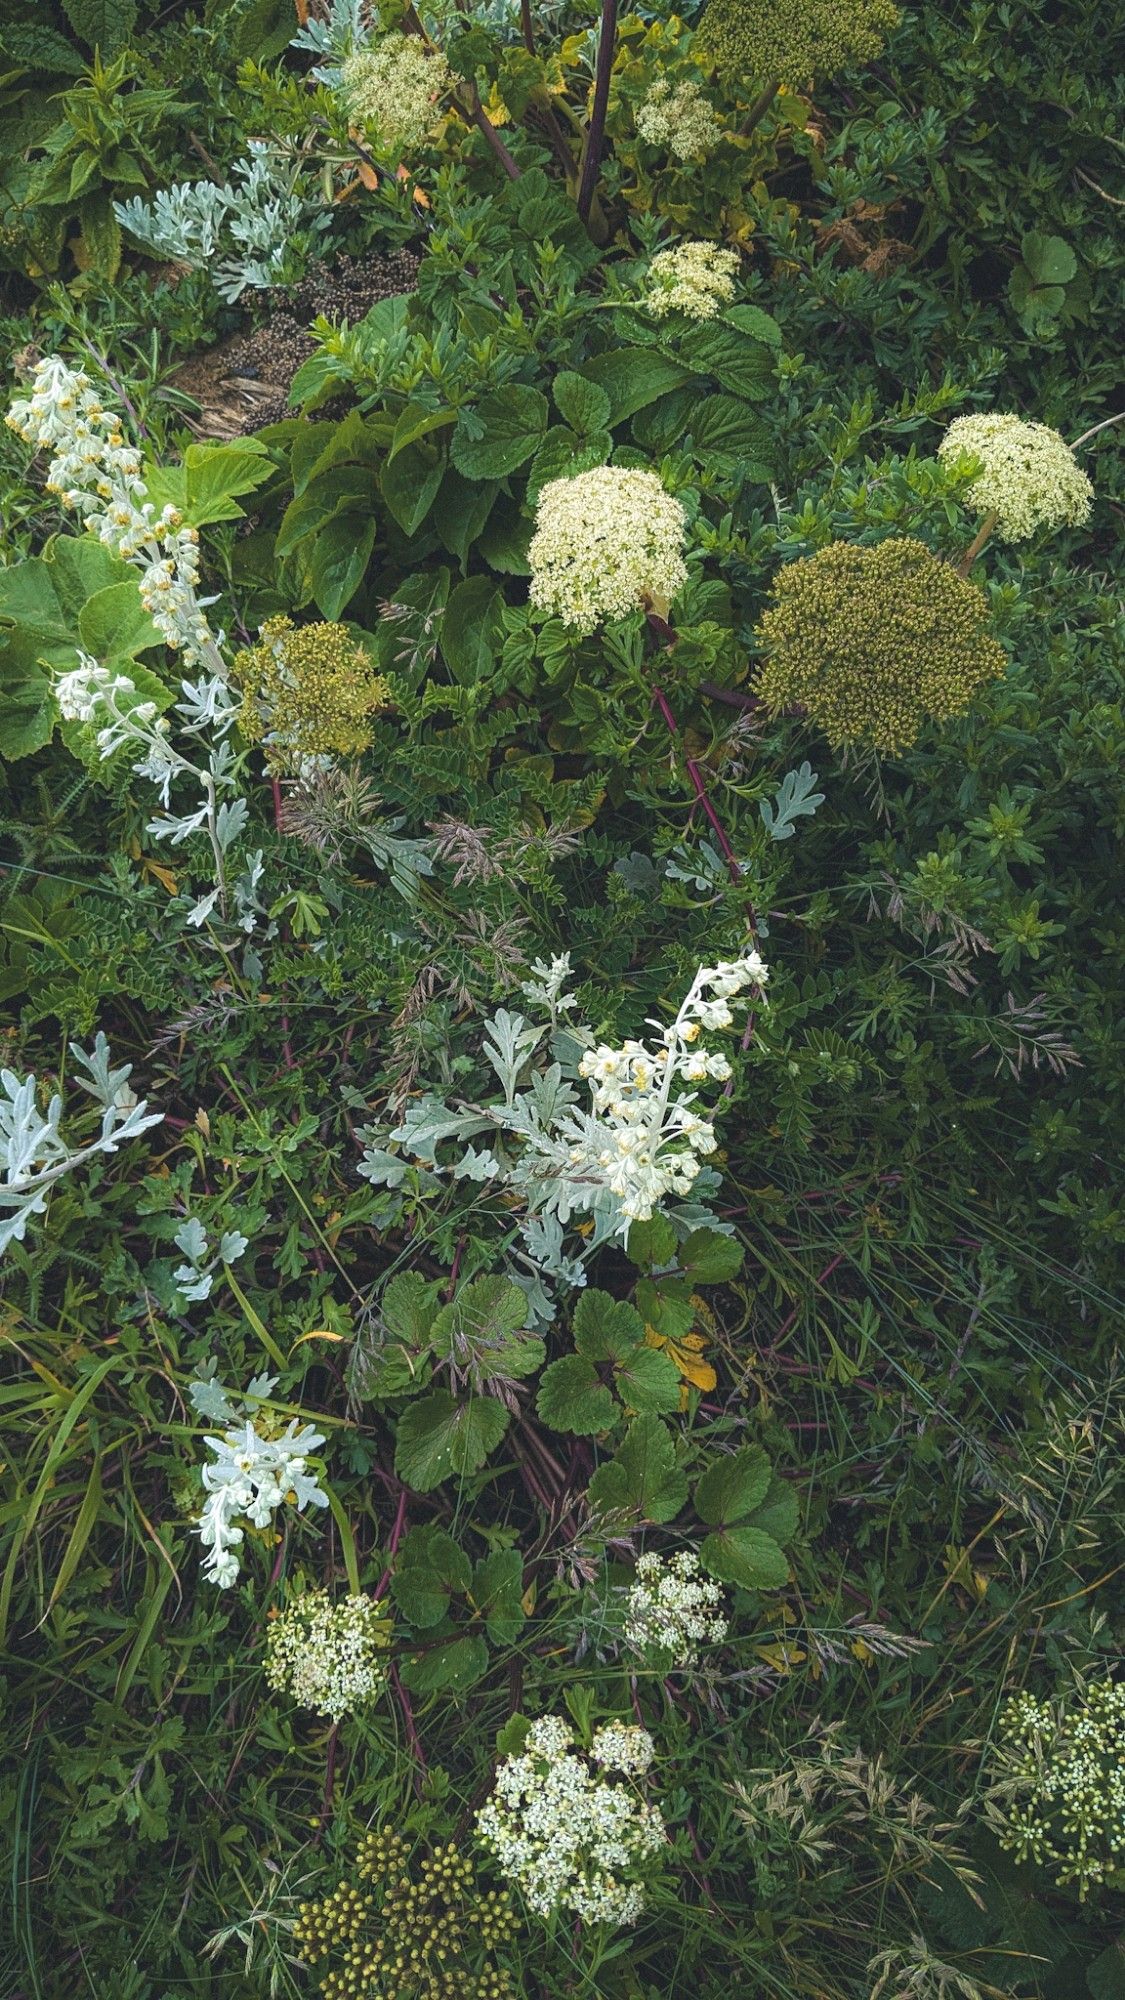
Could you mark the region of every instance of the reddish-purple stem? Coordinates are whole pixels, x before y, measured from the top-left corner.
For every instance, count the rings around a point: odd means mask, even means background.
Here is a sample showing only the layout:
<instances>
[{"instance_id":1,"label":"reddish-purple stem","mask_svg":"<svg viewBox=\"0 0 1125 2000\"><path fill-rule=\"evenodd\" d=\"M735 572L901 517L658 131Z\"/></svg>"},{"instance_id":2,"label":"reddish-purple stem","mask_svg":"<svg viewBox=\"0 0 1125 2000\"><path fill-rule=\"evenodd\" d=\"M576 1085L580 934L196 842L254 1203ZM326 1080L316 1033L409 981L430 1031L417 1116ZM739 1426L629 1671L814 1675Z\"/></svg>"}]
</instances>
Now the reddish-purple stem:
<instances>
[{"instance_id":1,"label":"reddish-purple stem","mask_svg":"<svg viewBox=\"0 0 1125 2000\"><path fill-rule=\"evenodd\" d=\"M678 723L663 691L658 685L653 690L653 699L673 739L683 752L685 768L697 798L713 829L733 883L741 885L743 878L742 870L720 819L711 800L699 764L684 751ZM745 907L751 937L757 937L757 917L752 905L747 901Z\"/></svg>"},{"instance_id":2,"label":"reddish-purple stem","mask_svg":"<svg viewBox=\"0 0 1125 2000\"><path fill-rule=\"evenodd\" d=\"M414 1773L413 1780L416 1792L421 1796L422 1788L422 1778L427 1769L426 1762L416 1727L408 1694L402 1684L397 1667L393 1664L390 1669L390 1678L402 1716L408 1742L417 1767Z\"/></svg>"},{"instance_id":3,"label":"reddish-purple stem","mask_svg":"<svg viewBox=\"0 0 1125 2000\"><path fill-rule=\"evenodd\" d=\"M399 1496L396 1513L388 1546L388 1564L373 1593L375 1600L381 1598L391 1578L394 1561L405 1524L407 1501L407 1491L405 1486Z\"/></svg>"}]
</instances>

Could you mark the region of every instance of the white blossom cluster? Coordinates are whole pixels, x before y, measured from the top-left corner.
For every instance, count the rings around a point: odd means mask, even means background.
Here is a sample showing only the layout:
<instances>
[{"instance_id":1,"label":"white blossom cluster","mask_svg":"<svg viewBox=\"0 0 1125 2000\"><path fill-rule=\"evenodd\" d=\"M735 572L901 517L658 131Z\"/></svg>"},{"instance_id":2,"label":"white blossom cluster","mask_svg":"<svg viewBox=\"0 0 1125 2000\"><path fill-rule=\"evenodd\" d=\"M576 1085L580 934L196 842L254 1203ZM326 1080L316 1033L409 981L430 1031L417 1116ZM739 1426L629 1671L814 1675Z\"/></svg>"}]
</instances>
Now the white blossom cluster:
<instances>
[{"instance_id":1,"label":"white blossom cluster","mask_svg":"<svg viewBox=\"0 0 1125 2000\"><path fill-rule=\"evenodd\" d=\"M699 1173L702 1158L717 1149L715 1124L695 1109L696 1093L682 1086L729 1079L732 1070L727 1056L698 1046L701 1033L730 1028L735 1018L729 1001L751 988L760 995L768 979L768 968L755 950L741 959L699 969L673 1023L661 1029L655 1045L628 1040L619 1049L600 1044L585 1053L578 1071L591 1085L592 1114L570 1117L570 1165L576 1175L597 1173L615 1197L623 1217L629 1222L648 1220L666 1194L688 1194Z\"/></svg>"},{"instance_id":2,"label":"white blossom cluster","mask_svg":"<svg viewBox=\"0 0 1125 2000\"><path fill-rule=\"evenodd\" d=\"M636 1563L635 1580L628 1592L625 1605L625 1639L635 1652L680 1667L696 1665L701 1644L718 1644L725 1638L729 1621L719 1613L724 1601L720 1585L702 1575L696 1553L682 1550L667 1560L654 1553L643 1553Z\"/></svg>"},{"instance_id":3,"label":"white blossom cluster","mask_svg":"<svg viewBox=\"0 0 1125 2000\"><path fill-rule=\"evenodd\" d=\"M1083 524L1090 514L1094 489L1061 434L1048 426L1025 420L1015 414L976 413L956 418L950 425L937 451L943 463L953 463L967 455L980 461L982 469L967 491L968 502L982 516L995 514L997 531L1005 542L1025 541L1039 529Z\"/></svg>"},{"instance_id":4,"label":"white blossom cluster","mask_svg":"<svg viewBox=\"0 0 1125 2000\"><path fill-rule=\"evenodd\" d=\"M634 1876L645 1859L659 1850L665 1839L662 1815L627 1781L645 1774L652 1761L654 1744L645 1729L613 1723L595 1732L588 1754L576 1749L573 1729L560 1717L548 1715L531 1724L523 1752L503 1760L497 1771L493 1794L477 1816L477 1830L493 1854L501 1871L521 1889L530 1908L543 1918L564 1910L586 1922L620 1926L634 1922L644 1906L644 1887ZM608 1772L619 1773L627 1782L613 1781Z\"/></svg>"},{"instance_id":5,"label":"white blossom cluster","mask_svg":"<svg viewBox=\"0 0 1125 2000\"><path fill-rule=\"evenodd\" d=\"M386 1686L386 1672L378 1655L388 1642L388 1622L374 1599L364 1594L351 1594L334 1604L325 1590L316 1587L293 1599L267 1630L266 1682L277 1691L289 1693L299 1704L335 1722L373 1702Z\"/></svg>"},{"instance_id":6,"label":"white blossom cluster","mask_svg":"<svg viewBox=\"0 0 1125 2000\"><path fill-rule=\"evenodd\" d=\"M663 147L675 157L684 160L700 158L710 152L722 136L722 126L712 106L697 83L688 79L674 85L664 76L653 82L637 112L636 123L638 135L646 142Z\"/></svg>"},{"instance_id":7,"label":"white blossom cluster","mask_svg":"<svg viewBox=\"0 0 1125 2000\"><path fill-rule=\"evenodd\" d=\"M655 317L660 318L676 310L695 320L713 319L734 296L734 279L740 260L737 252L723 249L712 242L690 240L658 253L649 266L645 307Z\"/></svg>"},{"instance_id":8,"label":"white blossom cluster","mask_svg":"<svg viewBox=\"0 0 1125 2000\"><path fill-rule=\"evenodd\" d=\"M307 1467L308 1457L326 1442L323 1434L293 1418L279 1437L265 1437L249 1417L220 1436L205 1437L215 1461L202 1467L202 1481L208 1496L196 1528L205 1550L204 1574L223 1589L233 1585L240 1572L236 1551L245 1538L238 1519L245 1518L258 1528L268 1528L277 1510L288 1503L302 1513L307 1505L328 1507L328 1497Z\"/></svg>"},{"instance_id":9,"label":"white blossom cluster","mask_svg":"<svg viewBox=\"0 0 1125 2000\"><path fill-rule=\"evenodd\" d=\"M21 1078L7 1069L0 1070L0 1256L12 1241L23 1241L30 1217L45 1212L49 1190L57 1181L100 1154L114 1153L121 1144L161 1121L163 1114L147 1112L147 1101L138 1099L129 1084L132 1066L111 1067L109 1045L100 1031L90 1053L71 1042L69 1051L80 1072L76 1079L102 1109L101 1132L85 1144L74 1148L60 1131L64 1103L61 1093L52 1094L45 1114L39 1107L36 1075L30 1073Z\"/></svg>"},{"instance_id":10,"label":"white blossom cluster","mask_svg":"<svg viewBox=\"0 0 1125 2000\"><path fill-rule=\"evenodd\" d=\"M196 589L199 579L198 531L184 524L178 509L167 505L159 512L146 498L140 453L124 439L121 416L105 408L85 372L73 370L58 356L48 356L36 366L31 397L13 404L6 419L10 427L39 449L53 452L46 480L47 491L56 493L64 506L77 512L100 543L140 567L140 600L170 648L181 651L187 665L205 664L212 673L224 669Z\"/></svg>"},{"instance_id":11,"label":"white blossom cluster","mask_svg":"<svg viewBox=\"0 0 1125 2000\"><path fill-rule=\"evenodd\" d=\"M439 117L441 98L457 81L444 54L429 48L420 36L391 30L373 45L356 50L342 65L342 96L349 116L381 150L403 155L423 145Z\"/></svg>"},{"instance_id":12,"label":"white blossom cluster","mask_svg":"<svg viewBox=\"0 0 1125 2000\"><path fill-rule=\"evenodd\" d=\"M665 609L687 580L684 560L685 514L680 502L667 492L657 474L643 470L605 466L545 484L538 497L535 532L529 548L530 602L588 635L603 618L620 619L647 602Z\"/></svg>"},{"instance_id":13,"label":"white blossom cluster","mask_svg":"<svg viewBox=\"0 0 1125 2000\"><path fill-rule=\"evenodd\" d=\"M1096 1682L1072 1702L1041 1702L1025 1691L1008 1703L1002 1722L1003 1745L997 1756L1001 1773L990 1798L990 1815L998 1825L1001 1845L1015 1852L1019 1860L1051 1865L1061 1887L1074 1882L1083 1901L1092 1888L1125 1872L1125 1682Z\"/></svg>"}]
</instances>

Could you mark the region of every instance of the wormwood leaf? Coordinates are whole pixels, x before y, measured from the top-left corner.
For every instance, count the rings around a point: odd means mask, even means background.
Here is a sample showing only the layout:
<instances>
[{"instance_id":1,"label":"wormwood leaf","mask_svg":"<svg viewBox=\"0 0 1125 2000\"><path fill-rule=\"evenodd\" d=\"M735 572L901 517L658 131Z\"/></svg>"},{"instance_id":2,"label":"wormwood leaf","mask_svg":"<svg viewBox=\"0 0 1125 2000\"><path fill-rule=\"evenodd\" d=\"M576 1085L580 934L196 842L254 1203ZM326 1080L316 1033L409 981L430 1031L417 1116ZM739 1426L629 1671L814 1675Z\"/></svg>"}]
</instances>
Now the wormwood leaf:
<instances>
[{"instance_id":1,"label":"wormwood leaf","mask_svg":"<svg viewBox=\"0 0 1125 2000\"><path fill-rule=\"evenodd\" d=\"M759 801L759 808L763 821L773 840L781 841L793 837L795 820L801 816L813 816L826 795L813 790L818 780L807 759L798 768L787 773L778 788L773 806L765 800Z\"/></svg>"}]
</instances>

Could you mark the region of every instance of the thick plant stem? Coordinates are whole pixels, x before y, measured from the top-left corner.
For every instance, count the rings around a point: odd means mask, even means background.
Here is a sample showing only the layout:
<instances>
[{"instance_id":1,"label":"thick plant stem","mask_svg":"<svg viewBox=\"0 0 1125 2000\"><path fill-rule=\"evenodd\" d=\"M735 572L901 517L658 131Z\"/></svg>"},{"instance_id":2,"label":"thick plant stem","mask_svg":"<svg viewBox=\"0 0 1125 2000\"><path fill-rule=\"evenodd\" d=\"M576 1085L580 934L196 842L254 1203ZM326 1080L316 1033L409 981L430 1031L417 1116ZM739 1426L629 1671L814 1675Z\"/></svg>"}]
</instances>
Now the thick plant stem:
<instances>
[{"instance_id":1,"label":"thick plant stem","mask_svg":"<svg viewBox=\"0 0 1125 2000\"><path fill-rule=\"evenodd\" d=\"M577 204L579 217L588 224L598 181L604 142L607 105L615 50L617 19L617 0L602 0L602 7L593 99L583 159Z\"/></svg>"},{"instance_id":2,"label":"thick plant stem","mask_svg":"<svg viewBox=\"0 0 1125 2000\"><path fill-rule=\"evenodd\" d=\"M470 89L469 103L466 108L459 99L455 100L463 115L479 129L509 179L515 181L521 177L521 170L483 109L478 90L474 84Z\"/></svg>"},{"instance_id":3,"label":"thick plant stem","mask_svg":"<svg viewBox=\"0 0 1125 2000\"><path fill-rule=\"evenodd\" d=\"M537 54L533 28L530 0L520 0L520 13L521 29L525 47L533 57Z\"/></svg>"},{"instance_id":4,"label":"thick plant stem","mask_svg":"<svg viewBox=\"0 0 1125 2000\"><path fill-rule=\"evenodd\" d=\"M780 82L774 81L765 86L738 128L739 135L745 137L755 128L772 104L780 89Z\"/></svg>"},{"instance_id":5,"label":"thick plant stem","mask_svg":"<svg viewBox=\"0 0 1125 2000\"><path fill-rule=\"evenodd\" d=\"M998 516L994 510L984 517L977 534L962 558L958 568L960 576L967 578L971 570L972 565L986 544L996 524Z\"/></svg>"}]
</instances>

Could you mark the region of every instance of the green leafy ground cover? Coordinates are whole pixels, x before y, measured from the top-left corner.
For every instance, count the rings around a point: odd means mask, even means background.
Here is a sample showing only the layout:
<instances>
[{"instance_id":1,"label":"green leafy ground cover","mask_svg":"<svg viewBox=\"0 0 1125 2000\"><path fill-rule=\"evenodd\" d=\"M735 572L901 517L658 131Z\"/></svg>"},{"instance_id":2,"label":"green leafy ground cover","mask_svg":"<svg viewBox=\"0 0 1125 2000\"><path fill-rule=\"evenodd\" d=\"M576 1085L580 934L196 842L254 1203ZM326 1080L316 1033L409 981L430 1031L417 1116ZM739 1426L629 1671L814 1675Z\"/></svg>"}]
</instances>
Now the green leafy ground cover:
<instances>
[{"instance_id":1,"label":"green leafy ground cover","mask_svg":"<svg viewBox=\"0 0 1125 2000\"><path fill-rule=\"evenodd\" d=\"M287 0L0 2L0 250L12 428L0 448L0 875L3 1804L2 1990L21 2000L418 1995L807 2000L1114 2000L1125 1991L1121 1681L1120 678L1120 156L1113 6L849 4L661 10L292 7ZM416 255L417 287L314 323L281 420L217 442L176 371L292 303L310 271ZM1002 414L1049 427L1046 462L999 473L1000 520L981 502L988 452L938 451L955 418ZM671 1071L658 1146L616 1145Z\"/></svg>"}]
</instances>

